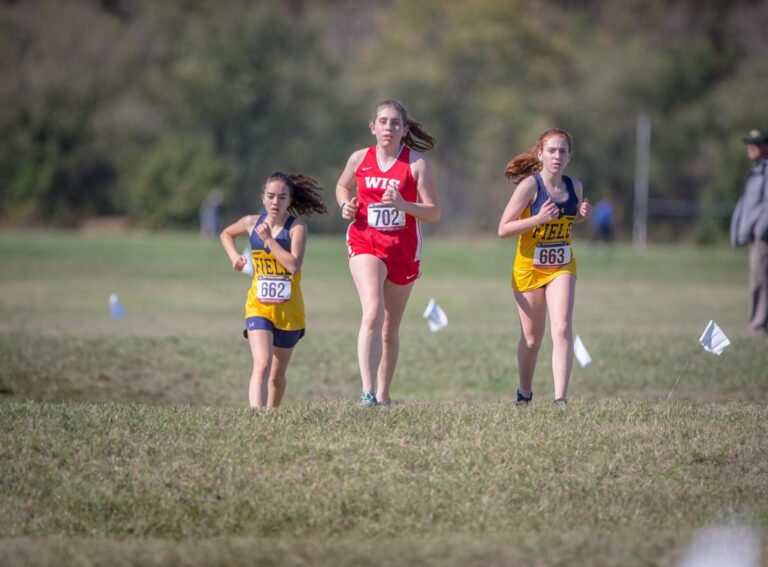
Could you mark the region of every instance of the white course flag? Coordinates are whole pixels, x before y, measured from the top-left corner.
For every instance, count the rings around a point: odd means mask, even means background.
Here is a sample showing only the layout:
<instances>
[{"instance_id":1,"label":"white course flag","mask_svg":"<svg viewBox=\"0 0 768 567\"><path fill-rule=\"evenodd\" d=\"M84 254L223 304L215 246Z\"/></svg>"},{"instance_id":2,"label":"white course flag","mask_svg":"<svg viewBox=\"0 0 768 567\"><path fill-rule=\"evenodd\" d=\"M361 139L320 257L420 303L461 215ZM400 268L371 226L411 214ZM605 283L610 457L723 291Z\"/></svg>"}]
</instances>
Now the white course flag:
<instances>
[{"instance_id":1,"label":"white course flag","mask_svg":"<svg viewBox=\"0 0 768 567\"><path fill-rule=\"evenodd\" d=\"M727 346L731 345L730 341L724 333L712 319L705 329L699 340L704 349L719 356Z\"/></svg>"},{"instance_id":2,"label":"white course flag","mask_svg":"<svg viewBox=\"0 0 768 567\"><path fill-rule=\"evenodd\" d=\"M579 336L577 335L574 340L574 354L577 360L582 367L585 368L592 362L592 359Z\"/></svg>"},{"instance_id":3,"label":"white course flag","mask_svg":"<svg viewBox=\"0 0 768 567\"><path fill-rule=\"evenodd\" d=\"M429 302L423 316L427 321L429 327L432 332L436 332L446 327L448 323L448 320L446 315L433 297Z\"/></svg>"},{"instance_id":4,"label":"white course flag","mask_svg":"<svg viewBox=\"0 0 768 567\"><path fill-rule=\"evenodd\" d=\"M252 261L252 257L250 245L243 250L241 255L246 257L247 261L246 265L243 268L241 272L243 274L252 277L254 273L254 267Z\"/></svg>"}]
</instances>

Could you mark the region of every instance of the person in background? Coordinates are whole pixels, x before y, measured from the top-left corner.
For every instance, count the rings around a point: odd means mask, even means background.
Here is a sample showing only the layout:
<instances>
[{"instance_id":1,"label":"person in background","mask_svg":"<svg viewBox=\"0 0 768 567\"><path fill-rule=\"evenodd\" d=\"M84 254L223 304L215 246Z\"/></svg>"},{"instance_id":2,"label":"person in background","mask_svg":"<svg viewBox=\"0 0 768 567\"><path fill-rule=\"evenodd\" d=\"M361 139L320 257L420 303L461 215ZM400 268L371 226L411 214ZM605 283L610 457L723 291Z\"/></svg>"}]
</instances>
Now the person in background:
<instances>
[{"instance_id":1,"label":"person in background","mask_svg":"<svg viewBox=\"0 0 768 567\"><path fill-rule=\"evenodd\" d=\"M600 199L594 206L592 218L593 232L592 239L604 243L612 243L614 239L615 214L612 200L610 195L606 193Z\"/></svg>"},{"instance_id":2,"label":"person in background","mask_svg":"<svg viewBox=\"0 0 768 567\"><path fill-rule=\"evenodd\" d=\"M756 335L768 335L768 129L754 129L744 139L748 158L753 162L745 183L743 193L737 203L731 220L730 235L731 246L737 247L749 245L749 279L751 308L748 327L750 333Z\"/></svg>"},{"instance_id":3,"label":"person in background","mask_svg":"<svg viewBox=\"0 0 768 567\"><path fill-rule=\"evenodd\" d=\"M220 212L223 201L223 196L221 190L211 190L208 194L200 206L200 235L212 237L218 235L220 231Z\"/></svg>"},{"instance_id":4,"label":"person in background","mask_svg":"<svg viewBox=\"0 0 768 567\"><path fill-rule=\"evenodd\" d=\"M302 266L307 238L307 224L298 215L328 212L318 193L321 188L315 179L299 174L290 174L278 171L269 175L263 187L262 198L265 213L245 216L222 231L220 239L235 271L242 271L247 263L246 257L240 254L235 247L235 238L243 234L249 237L254 270L252 282L245 304L245 329L243 333L249 343L253 359L253 365L249 387L250 408L274 408L280 405L286 389L286 372L294 347L305 334L305 313L300 284Z\"/></svg>"},{"instance_id":5,"label":"person in background","mask_svg":"<svg viewBox=\"0 0 768 567\"><path fill-rule=\"evenodd\" d=\"M571 247L572 225L586 220L592 214L592 207L583 195L582 182L562 174L574 152L571 135L561 129L549 129L541 135L535 146L512 159L507 166L505 176L517 184L500 220L498 234L501 239L519 235L512 276L512 285L520 319L521 335L517 350L519 378L516 403L525 405L532 401L534 372L545 329L545 320L548 313L553 344L552 363L555 405L565 405L574 352L572 324L576 281L576 263Z\"/></svg>"},{"instance_id":6,"label":"person in background","mask_svg":"<svg viewBox=\"0 0 768 567\"><path fill-rule=\"evenodd\" d=\"M390 388L399 354L399 327L415 280L419 277L422 242L420 222L438 223L441 215L434 175L430 164L423 153L434 148L436 141L419 123L408 117L405 107L397 100L385 100L376 105L369 128L377 143L351 153L336 186L336 196L343 218L350 221L346 239L350 270L362 307L362 319L358 337L358 359L363 390L359 402L363 406L390 405Z\"/></svg>"}]
</instances>

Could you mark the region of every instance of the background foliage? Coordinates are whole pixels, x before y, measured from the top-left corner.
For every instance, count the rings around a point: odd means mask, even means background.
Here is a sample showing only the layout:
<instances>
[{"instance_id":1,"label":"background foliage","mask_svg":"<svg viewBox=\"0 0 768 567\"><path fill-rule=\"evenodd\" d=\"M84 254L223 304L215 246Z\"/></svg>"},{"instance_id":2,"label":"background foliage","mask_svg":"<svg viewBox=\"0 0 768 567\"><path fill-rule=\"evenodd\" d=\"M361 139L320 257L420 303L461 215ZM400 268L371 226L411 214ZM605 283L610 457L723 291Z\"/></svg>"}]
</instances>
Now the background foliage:
<instances>
[{"instance_id":1,"label":"background foliage","mask_svg":"<svg viewBox=\"0 0 768 567\"><path fill-rule=\"evenodd\" d=\"M366 128L371 107L380 99L396 97L440 140L433 160L446 209L440 232L488 230L511 189L500 175L507 160L529 147L544 129L558 125L574 134L576 154L570 172L584 181L588 196L614 195L627 225L631 217L636 117L647 112L653 120L651 197L698 202L698 231L724 228L729 204L735 202L747 164L740 138L748 129L765 125L760 93L768 92L768 3L756 1L632 0L618 4L604 0L468 0L463 2L338 0L319 3L179 0L163 3L129 0L29 1L0 3L0 219L15 224L38 222L72 225L91 215L126 214L145 226L196 226L199 203L209 189L225 189L228 218L254 209L261 180L273 169L298 170L319 177L328 190L327 201L349 153L371 141ZM696 231L696 226L660 215L650 232L658 238ZM339 229L340 218L315 219L316 229Z\"/></svg>"}]
</instances>

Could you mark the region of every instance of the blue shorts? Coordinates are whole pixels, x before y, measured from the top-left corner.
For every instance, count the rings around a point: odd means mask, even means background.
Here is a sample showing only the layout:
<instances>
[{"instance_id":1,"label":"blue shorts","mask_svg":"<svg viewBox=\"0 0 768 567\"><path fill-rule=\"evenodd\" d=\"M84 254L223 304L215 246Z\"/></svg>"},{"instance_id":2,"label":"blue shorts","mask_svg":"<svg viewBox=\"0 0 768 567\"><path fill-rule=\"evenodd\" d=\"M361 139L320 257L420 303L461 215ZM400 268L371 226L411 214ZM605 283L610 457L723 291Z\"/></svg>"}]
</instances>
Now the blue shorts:
<instances>
[{"instance_id":1,"label":"blue shorts","mask_svg":"<svg viewBox=\"0 0 768 567\"><path fill-rule=\"evenodd\" d=\"M305 330L303 329L292 331L277 329L271 321L262 317L251 317L246 319L246 327L243 332L243 336L247 339L249 330L265 330L273 332L273 345L280 348L293 348L305 334Z\"/></svg>"}]
</instances>

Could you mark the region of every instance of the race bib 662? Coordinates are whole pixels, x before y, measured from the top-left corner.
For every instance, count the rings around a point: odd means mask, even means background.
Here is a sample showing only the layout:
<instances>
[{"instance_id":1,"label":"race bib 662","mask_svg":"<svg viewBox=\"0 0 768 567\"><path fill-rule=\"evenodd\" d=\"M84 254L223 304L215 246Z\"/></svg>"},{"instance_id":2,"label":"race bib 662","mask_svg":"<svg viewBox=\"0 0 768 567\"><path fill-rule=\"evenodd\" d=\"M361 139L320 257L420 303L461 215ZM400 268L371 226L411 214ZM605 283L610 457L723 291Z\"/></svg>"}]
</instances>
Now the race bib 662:
<instances>
[{"instance_id":1,"label":"race bib 662","mask_svg":"<svg viewBox=\"0 0 768 567\"><path fill-rule=\"evenodd\" d=\"M291 281L290 277L280 277L260 276L257 283L257 297L260 302L265 303L281 303L291 299Z\"/></svg>"}]
</instances>

